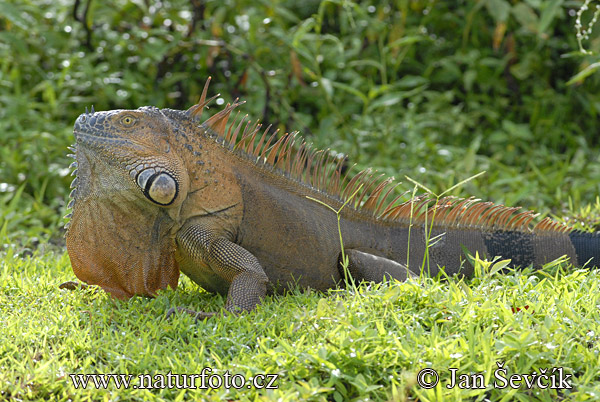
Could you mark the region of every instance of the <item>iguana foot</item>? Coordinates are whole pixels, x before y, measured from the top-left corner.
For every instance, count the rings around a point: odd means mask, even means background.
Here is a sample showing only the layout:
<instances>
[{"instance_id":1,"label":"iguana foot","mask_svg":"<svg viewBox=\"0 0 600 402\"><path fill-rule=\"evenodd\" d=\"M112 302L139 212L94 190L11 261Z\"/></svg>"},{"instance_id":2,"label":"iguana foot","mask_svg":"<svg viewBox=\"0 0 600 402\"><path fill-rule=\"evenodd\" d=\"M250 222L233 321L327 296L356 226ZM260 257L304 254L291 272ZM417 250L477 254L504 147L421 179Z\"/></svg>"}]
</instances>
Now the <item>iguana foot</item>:
<instances>
[{"instance_id":1,"label":"iguana foot","mask_svg":"<svg viewBox=\"0 0 600 402\"><path fill-rule=\"evenodd\" d=\"M169 309L166 315L167 320L169 317L177 312L180 313L184 313L194 317L196 322L202 320L215 316L217 314L214 312L204 312L200 311L200 312L182 307L173 308Z\"/></svg>"},{"instance_id":2,"label":"iguana foot","mask_svg":"<svg viewBox=\"0 0 600 402\"><path fill-rule=\"evenodd\" d=\"M78 289L87 289L89 286L87 284L76 282L78 281L68 281L59 285L59 289L77 290Z\"/></svg>"}]
</instances>

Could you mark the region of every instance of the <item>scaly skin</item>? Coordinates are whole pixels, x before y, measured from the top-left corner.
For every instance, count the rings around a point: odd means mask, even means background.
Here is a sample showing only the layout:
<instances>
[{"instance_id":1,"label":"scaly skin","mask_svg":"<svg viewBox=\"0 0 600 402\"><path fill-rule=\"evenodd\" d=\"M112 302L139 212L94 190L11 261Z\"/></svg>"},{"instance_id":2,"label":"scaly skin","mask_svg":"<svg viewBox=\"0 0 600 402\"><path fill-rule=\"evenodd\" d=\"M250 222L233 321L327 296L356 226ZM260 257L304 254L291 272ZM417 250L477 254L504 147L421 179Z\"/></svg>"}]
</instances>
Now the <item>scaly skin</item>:
<instances>
[{"instance_id":1,"label":"scaly skin","mask_svg":"<svg viewBox=\"0 0 600 402\"><path fill-rule=\"evenodd\" d=\"M248 125L241 140L235 140L239 131L225 128L232 106L200 125L198 120L206 99L206 88L199 104L186 111L142 107L138 109L85 113L75 123L77 177L72 216L67 234L67 248L75 274L86 283L100 286L118 299L136 295L154 296L159 289L176 288L180 270L206 290L227 294L226 310L232 312L254 309L267 292L281 292L292 284L322 290L336 286L343 278L339 265L341 251L335 214L312 197L338 210L361 183L365 186L341 212L341 230L350 273L356 280L381 281L385 276L402 280L422 272L434 275L444 266L447 273L471 274L472 268L465 260L463 248L489 258L499 255L512 259L515 265L539 265L565 255L579 265L599 258L600 240L597 236L579 233L545 219L531 230L532 213L517 214L514 209L468 200L443 200L435 207L422 198L399 204L387 201L387 181L375 181L367 171L344 185L339 178L340 169L329 169L330 164L312 159L315 155L301 146L294 156L289 138L282 139L270 148L262 142L254 148L256 131ZM429 238L439 236L433 245L426 245L426 234L432 228ZM198 317L209 316L213 313L201 313Z\"/></svg>"}]
</instances>

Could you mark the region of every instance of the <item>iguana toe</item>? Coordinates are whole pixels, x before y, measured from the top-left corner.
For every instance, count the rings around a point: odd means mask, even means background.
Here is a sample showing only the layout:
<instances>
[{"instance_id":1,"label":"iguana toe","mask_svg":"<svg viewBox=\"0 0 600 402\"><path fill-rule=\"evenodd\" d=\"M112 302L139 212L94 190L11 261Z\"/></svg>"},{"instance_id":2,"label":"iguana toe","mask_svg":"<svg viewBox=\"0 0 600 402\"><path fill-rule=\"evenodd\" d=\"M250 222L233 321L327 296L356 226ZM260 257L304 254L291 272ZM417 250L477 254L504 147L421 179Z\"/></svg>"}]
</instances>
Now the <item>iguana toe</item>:
<instances>
[{"instance_id":1,"label":"iguana toe","mask_svg":"<svg viewBox=\"0 0 600 402\"><path fill-rule=\"evenodd\" d=\"M76 281L67 281L59 285L59 289L75 290L80 289L87 289L89 286L83 283L80 283Z\"/></svg>"},{"instance_id":2,"label":"iguana toe","mask_svg":"<svg viewBox=\"0 0 600 402\"><path fill-rule=\"evenodd\" d=\"M176 308L172 308L167 311L166 316L167 319L177 312L182 313L188 314L194 318L196 322L215 316L217 314L214 312L207 312L197 311L190 309L182 307L178 307Z\"/></svg>"}]
</instances>

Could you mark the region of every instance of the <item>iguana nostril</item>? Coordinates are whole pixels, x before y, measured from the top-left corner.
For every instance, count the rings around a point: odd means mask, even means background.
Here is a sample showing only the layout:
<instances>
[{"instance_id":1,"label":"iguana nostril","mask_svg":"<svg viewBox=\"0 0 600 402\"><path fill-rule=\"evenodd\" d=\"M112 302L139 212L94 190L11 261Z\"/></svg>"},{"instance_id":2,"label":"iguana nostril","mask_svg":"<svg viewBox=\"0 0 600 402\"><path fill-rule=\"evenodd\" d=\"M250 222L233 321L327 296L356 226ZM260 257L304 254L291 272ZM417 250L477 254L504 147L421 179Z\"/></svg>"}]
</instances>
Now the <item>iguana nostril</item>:
<instances>
[{"instance_id":1,"label":"iguana nostril","mask_svg":"<svg viewBox=\"0 0 600 402\"><path fill-rule=\"evenodd\" d=\"M74 128L76 131L82 129L83 125L86 121L86 116L87 115L83 114L76 119Z\"/></svg>"}]
</instances>

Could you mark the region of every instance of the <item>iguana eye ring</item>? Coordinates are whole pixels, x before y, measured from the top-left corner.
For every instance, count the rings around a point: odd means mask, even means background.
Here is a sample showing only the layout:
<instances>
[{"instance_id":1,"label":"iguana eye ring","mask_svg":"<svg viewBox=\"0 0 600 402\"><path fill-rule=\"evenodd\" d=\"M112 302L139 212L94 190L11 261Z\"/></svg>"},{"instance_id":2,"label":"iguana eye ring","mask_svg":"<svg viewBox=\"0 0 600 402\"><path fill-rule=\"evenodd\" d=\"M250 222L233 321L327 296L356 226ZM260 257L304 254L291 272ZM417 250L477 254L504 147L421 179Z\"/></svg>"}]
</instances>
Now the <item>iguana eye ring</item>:
<instances>
[{"instance_id":1,"label":"iguana eye ring","mask_svg":"<svg viewBox=\"0 0 600 402\"><path fill-rule=\"evenodd\" d=\"M130 127L134 125L136 123L137 119L130 115L124 115L126 116L122 117L120 121L122 125L126 127Z\"/></svg>"},{"instance_id":2,"label":"iguana eye ring","mask_svg":"<svg viewBox=\"0 0 600 402\"><path fill-rule=\"evenodd\" d=\"M178 194L178 183L169 173L163 172L157 172L152 168L144 170L138 174L136 181L142 190L147 199L161 206L167 206L173 203Z\"/></svg>"}]
</instances>

